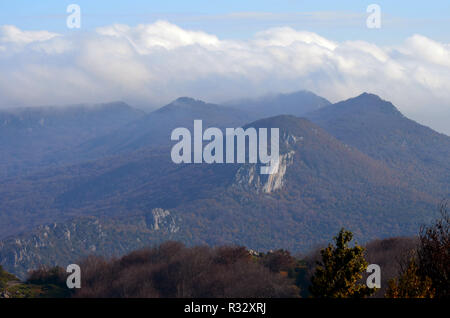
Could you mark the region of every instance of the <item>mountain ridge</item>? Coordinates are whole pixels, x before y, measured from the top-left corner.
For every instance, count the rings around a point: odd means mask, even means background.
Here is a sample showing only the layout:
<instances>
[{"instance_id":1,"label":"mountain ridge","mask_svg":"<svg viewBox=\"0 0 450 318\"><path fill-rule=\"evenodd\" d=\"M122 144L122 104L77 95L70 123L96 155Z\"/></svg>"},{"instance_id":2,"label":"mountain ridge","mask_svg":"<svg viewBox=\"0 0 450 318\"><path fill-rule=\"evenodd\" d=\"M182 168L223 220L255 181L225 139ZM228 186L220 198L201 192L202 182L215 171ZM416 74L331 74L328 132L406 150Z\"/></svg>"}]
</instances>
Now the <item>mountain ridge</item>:
<instances>
[{"instance_id":1,"label":"mountain ridge","mask_svg":"<svg viewBox=\"0 0 450 318\"><path fill-rule=\"evenodd\" d=\"M323 108L307 115L306 117L323 128L343 142L360 150L375 159L382 161L392 168L401 171L409 181L415 183L418 189L432 191L443 197L450 195L449 181L450 177L450 137L437 132L406 117L391 103L383 100L375 95L367 93Z\"/></svg>"},{"instance_id":2,"label":"mountain ridge","mask_svg":"<svg viewBox=\"0 0 450 318\"><path fill-rule=\"evenodd\" d=\"M49 171L9 184L0 185L0 196L10 198L12 202L1 202L0 211L9 211L17 218L24 218L36 225L55 221L64 223L71 217L92 217L110 220L119 218L110 241L123 247L128 246L137 247L132 235L140 226L128 224L134 216L157 209L168 212L176 221L178 239L190 245L242 244L258 250L267 250L282 247L295 251L303 251L326 240L343 226L352 229L359 240L364 241L375 238L416 233L419 225L432 217L427 211L432 211L437 199L408 187L397 174L382 163L341 142L314 123L294 116L281 115L249 123L244 127L280 127L281 162L277 175L261 176L253 164L213 164L209 165L173 164L168 155L170 148L144 149L133 153ZM8 214L0 213L1 224L12 227L15 219L8 219ZM9 240L2 249L12 251L15 240ZM83 244L97 244L94 236ZM25 211L32 201L35 211ZM154 232L154 240L166 238ZM5 262L11 264L11 256L4 256ZM119 229L129 229L120 235ZM45 238L42 229L38 237ZM23 237L15 232L13 238ZM81 240L88 236L79 234Z\"/></svg>"},{"instance_id":3,"label":"mountain ridge","mask_svg":"<svg viewBox=\"0 0 450 318\"><path fill-rule=\"evenodd\" d=\"M44 166L51 166L65 159L70 162L71 156L64 158L57 153L63 150L70 150L78 144L94 137L108 133L128 122L135 120L144 114L144 113L122 102L115 102L90 106L84 105L60 107L26 108L18 110L14 112L0 111L0 178L8 176L14 176L27 171L34 171Z\"/></svg>"},{"instance_id":4,"label":"mountain ridge","mask_svg":"<svg viewBox=\"0 0 450 318\"><path fill-rule=\"evenodd\" d=\"M293 115L300 117L314 110L316 110L327 105L331 104L328 100L309 91L305 90L302 90L293 92L268 95L256 98L252 98L230 101L225 104L231 107L234 107L245 110L251 113L254 120L261 118L279 115Z\"/></svg>"},{"instance_id":5,"label":"mountain ridge","mask_svg":"<svg viewBox=\"0 0 450 318\"><path fill-rule=\"evenodd\" d=\"M58 229L80 225L80 232L72 236L74 246L94 246L100 250L105 243L104 251L123 251L141 246L135 239L138 232L143 244L168 238L155 230L155 219L175 220L176 238L190 245L242 244L251 248L261 250L284 248L300 252L327 241L343 226L352 230L359 241L396 235L411 235L417 233L417 229L432 218L435 205L440 201L448 183L441 169L446 167L445 150L434 151L439 169L433 170L434 162L423 161L421 149L447 143L432 131L425 130L405 117L392 104L366 92L348 101L322 107L304 119L291 115L280 115L249 121L245 112L185 97L180 98L154 112L120 127L118 135L108 133L108 144L97 138L93 147L97 151L102 144L106 148L88 160L42 169L37 172L0 181L0 209L0 259L6 264L15 264L16 238L25 243L21 249L23 262L16 265L25 270L40 253L49 261L70 259L65 253L66 245L47 241L45 224L59 223ZM204 119L204 126L274 128L280 128L280 169L275 175L259 175L258 164L174 164L170 159L170 129L181 126L191 128L194 119ZM111 226L107 244L82 229L86 218ZM172 222L157 225L159 229L170 228ZM164 129L159 135L152 135L159 127ZM26 233L31 229L37 229L30 238ZM56 231L56 237L64 237L64 232ZM407 170L416 168L425 167L418 172ZM84 254L90 248L79 248Z\"/></svg>"}]
</instances>

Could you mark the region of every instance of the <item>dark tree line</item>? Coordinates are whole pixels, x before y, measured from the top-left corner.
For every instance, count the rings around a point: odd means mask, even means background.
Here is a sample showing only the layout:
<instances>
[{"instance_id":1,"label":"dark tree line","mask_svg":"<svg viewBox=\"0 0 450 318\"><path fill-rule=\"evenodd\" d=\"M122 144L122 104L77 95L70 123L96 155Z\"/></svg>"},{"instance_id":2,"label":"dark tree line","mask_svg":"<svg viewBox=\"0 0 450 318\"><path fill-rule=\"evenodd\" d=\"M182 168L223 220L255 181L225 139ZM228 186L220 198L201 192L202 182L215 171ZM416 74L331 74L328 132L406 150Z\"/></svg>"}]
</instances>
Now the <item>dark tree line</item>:
<instances>
[{"instance_id":1,"label":"dark tree line","mask_svg":"<svg viewBox=\"0 0 450 318\"><path fill-rule=\"evenodd\" d=\"M298 289L289 278L264 266L261 262L255 261L244 247L227 246L214 248L204 246L189 248L178 242L167 242L158 247L145 249L133 252L119 259L108 261L101 258L92 256L87 258L80 264L82 271L82 288L74 293L74 297L193 297L197 298L216 297L295 297L299 294Z\"/></svg>"},{"instance_id":2,"label":"dark tree line","mask_svg":"<svg viewBox=\"0 0 450 318\"><path fill-rule=\"evenodd\" d=\"M422 227L419 236L419 243L417 248L406 263L402 264L399 277L390 281L386 296L388 297L407 298L450 298L450 216L448 210L448 202L443 202L440 207L440 211L441 217L431 225Z\"/></svg>"}]
</instances>

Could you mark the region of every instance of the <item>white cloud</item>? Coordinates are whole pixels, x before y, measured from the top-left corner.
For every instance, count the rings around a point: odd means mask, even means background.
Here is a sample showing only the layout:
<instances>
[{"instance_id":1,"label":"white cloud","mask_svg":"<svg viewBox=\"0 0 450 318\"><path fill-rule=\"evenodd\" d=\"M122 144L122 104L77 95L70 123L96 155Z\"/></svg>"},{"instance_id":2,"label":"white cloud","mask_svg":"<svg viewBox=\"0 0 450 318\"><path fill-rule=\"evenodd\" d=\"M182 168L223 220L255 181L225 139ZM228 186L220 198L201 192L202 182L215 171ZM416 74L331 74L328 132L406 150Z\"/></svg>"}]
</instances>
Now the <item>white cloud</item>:
<instances>
[{"instance_id":1,"label":"white cloud","mask_svg":"<svg viewBox=\"0 0 450 318\"><path fill-rule=\"evenodd\" d=\"M406 54L419 57L424 60L434 64L450 67L450 45L446 44L442 44L420 35L417 34L407 39L405 48L402 51Z\"/></svg>"},{"instance_id":2,"label":"white cloud","mask_svg":"<svg viewBox=\"0 0 450 318\"><path fill-rule=\"evenodd\" d=\"M153 48L160 47L167 49L174 49L180 47L192 45L211 46L217 46L219 42L218 38L203 32L185 30L173 24L171 24L165 21L158 21L153 24L147 25L139 25L135 28L131 28L126 25L117 24L110 26L98 28L97 33L101 35L127 39L139 53L147 53Z\"/></svg>"},{"instance_id":3,"label":"white cloud","mask_svg":"<svg viewBox=\"0 0 450 318\"><path fill-rule=\"evenodd\" d=\"M26 44L39 41L39 42L46 41L58 36L58 34L45 31L23 31L16 27L12 25L4 25L0 27L0 42L8 42L13 43Z\"/></svg>"},{"instance_id":4,"label":"white cloud","mask_svg":"<svg viewBox=\"0 0 450 318\"><path fill-rule=\"evenodd\" d=\"M97 102L120 99L142 105L161 105L177 97L186 95L213 101L260 95L269 92L285 92L301 89L309 89L333 101L348 98L366 91L376 93L397 105L404 114L446 133L450 133L442 118L450 118L450 46L419 35L414 35L396 46L384 47L363 41L335 42L311 32L295 30L287 27L274 28L257 33L253 38L245 41L220 39L216 36L199 31L186 30L164 21L133 27L119 24L98 28L95 32L60 36L46 31L23 31L13 26L0 26L0 107L51 104L69 104L81 102Z\"/></svg>"},{"instance_id":5,"label":"white cloud","mask_svg":"<svg viewBox=\"0 0 450 318\"><path fill-rule=\"evenodd\" d=\"M301 31L297 31L291 28L287 27L279 27L277 28L273 28L256 34L257 39L255 42L257 45L265 47L270 46L274 46L287 47L298 42L323 47L329 50L333 50L338 46L333 42L328 40L316 34L311 32Z\"/></svg>"}]
</instances>

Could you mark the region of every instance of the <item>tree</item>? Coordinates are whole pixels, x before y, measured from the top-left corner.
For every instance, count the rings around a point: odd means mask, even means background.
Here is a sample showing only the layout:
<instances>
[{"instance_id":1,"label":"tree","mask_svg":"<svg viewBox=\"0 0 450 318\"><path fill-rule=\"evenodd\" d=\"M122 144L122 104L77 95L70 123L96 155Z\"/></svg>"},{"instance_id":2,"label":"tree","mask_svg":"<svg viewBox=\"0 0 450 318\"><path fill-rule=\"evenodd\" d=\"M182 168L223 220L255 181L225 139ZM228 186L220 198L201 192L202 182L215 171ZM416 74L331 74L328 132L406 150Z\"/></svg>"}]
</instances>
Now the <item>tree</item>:
<instances>
[{"instance_id":1,"label":"tree","mask_svg":"<svg viewBox=\"0 0 450 318\"><path fill-rule=\"evenodd\" d=\"M399 277L390 280L388 284L389 284L386 292L385 297L390 298L434 298L435 292L432 286L432 280L428 277L422 277L418 272L418 267L414 258L411 258L406 268L401 269L401 273Z\"/></svg>"},{"instance_id":2,"label":"tree","mask_svg":"<svg viewBox=\"0 0 450 318\"><path fill-rule=\"evenodd\" d=\"M213 248L205 246L187 247L180 243L174 242L166 242L157 247L143 249L133 252L118 259L106 260L93 256L87 258L79 263L82 270L82 288L75 290L74 297L114 297L135 297L204 298L208 297L235 298L254 298L298 297L299 291L292 280L277 273L272 272L250 256L249 252L245 248L237 246L226 246Z\"/></svg>"},{"instance_id":3,"label":"tree","mask_svg":"<svg viewBox=\"0 0 450 318\"><path fill-rule=\"evenodd\" d=\"M418 274L424 277L428 277L431 279L434 290L435 288L437 298L450 298L450 216L447 207L447 202L443 202L440 207L441 218L430 226L422 228L419 236L420 242L417 253Z\"/></svg>"},{"instance_id":4,"label":"tree","mask_svg":"<svg viewBox=\"0 0 450 318\"><path fill-rule=\"evenodd\" d=\"M375 289L371 289L364 285L359 283L362 277L362 274L366 269L368 265L363 255L365 249L355 243L354 247L349 247L349 244L353 238L353 233L342 228L337 237L334 237L335 245L329 244L327 248L321 250L322 261L319 262L311 281L310 292L315 297L338 298L359 298L369 296L375 292Z\"/></svg>"},{"instance_id":5,"label":"tree","mask_svg":"<svg viewBox=\"0 0 450 318\"><path fill-rule=\"evenodd\" d=\"M3 269L2 265L0 265L0 291L7 287L7 283L10 281L18 281L18 278L14 276L14 275L7 272Z\"/></svg>"},{"instance_id":6,"label":"tree","mask_svg":"<svg viewBox=\"0 0 450 318\"><path fill-rule=\"evenodd\" d=\"M297 261L287 250L280 249L278 250L269 252L262 256L261 263L267 268L271 271L275 273L284 272L288 272L291 270L295 270L296 265Z\"/></svg>"}]
</instances>

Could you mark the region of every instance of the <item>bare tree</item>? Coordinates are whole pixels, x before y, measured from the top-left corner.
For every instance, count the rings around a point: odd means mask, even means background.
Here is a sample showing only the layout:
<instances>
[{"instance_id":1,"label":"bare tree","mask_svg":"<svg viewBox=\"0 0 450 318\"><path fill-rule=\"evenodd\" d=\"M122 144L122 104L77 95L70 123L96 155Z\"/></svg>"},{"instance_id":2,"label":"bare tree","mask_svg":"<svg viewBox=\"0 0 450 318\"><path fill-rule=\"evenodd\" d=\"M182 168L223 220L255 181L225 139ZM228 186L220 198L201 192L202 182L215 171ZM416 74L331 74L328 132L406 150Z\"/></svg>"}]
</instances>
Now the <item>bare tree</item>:
<instances>
[{"instance_id":1,"label":"bare tree","mask_svg":"<svg viewBox=\"0 0 450 318\"><path fill-rule=\"evenodd\" d=\"M422 227L420 233L420 241L417 253L418 265L418 271L421 276L430 278L432 282L433 287L436 291L435 297L442 298L450 298L450 239L449 235L450 229L450 216L448 210L448 201L443 201L440 205L440 210L441 218L430 226Z\"/></svg>"}]
</instances>

